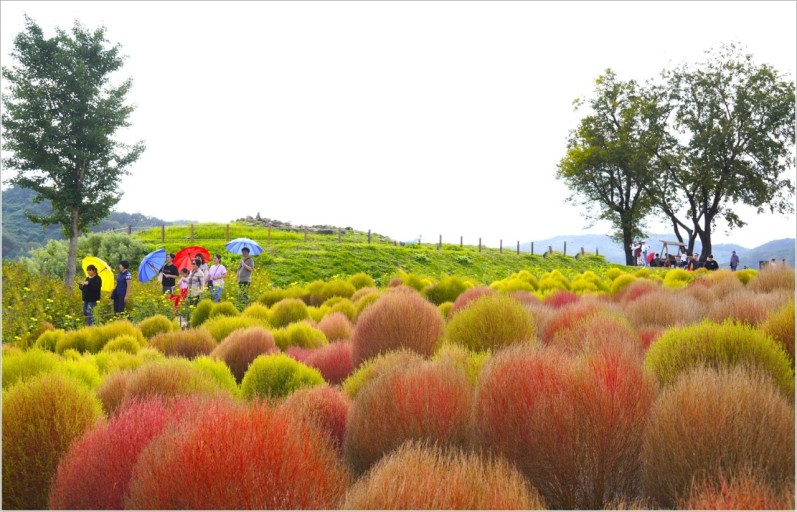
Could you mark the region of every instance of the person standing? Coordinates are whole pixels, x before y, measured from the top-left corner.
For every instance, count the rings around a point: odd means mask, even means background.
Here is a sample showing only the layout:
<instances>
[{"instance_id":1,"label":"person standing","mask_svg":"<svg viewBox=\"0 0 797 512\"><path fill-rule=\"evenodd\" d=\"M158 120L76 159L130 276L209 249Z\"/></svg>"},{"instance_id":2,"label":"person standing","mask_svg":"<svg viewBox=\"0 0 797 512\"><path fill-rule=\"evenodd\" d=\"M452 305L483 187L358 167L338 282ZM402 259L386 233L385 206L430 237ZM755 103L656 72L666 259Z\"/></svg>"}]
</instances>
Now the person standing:
<instances>
[{"instance_id":1,"label":"person standing","mask_svg":"<svg viewBox=\"0 0 797 512\"><path fill-rule=\"evenodd\" d=\"M83 304L83 313L85 317L85 326L92 326L94 322L93 310L101 296L102 279L97 274L97 268L93 265L88 265L86 269L88 276L83 283L79 283L78 285L82 292Z\"/></svg>"},{"instance_id":2,"label":"person standing","mask_svg":"<svg viewBox=\"0 0 797 512\"><path fill-rule=\"evenodd\" d=\"M641 243L640 247L642 256L642 265L645 266L649 266L648 255L648 247L646 243L646 240L642 240Z\"/></svg>"},{"instance_id":3,"label":"person standing","mask_svg":"<svg viewBox=\"0 0 797 512\"><path fill-rule=\"evenodd\" d=\"M701 265L699 259L698 253L694 253L692 259L690 259L686 267L686 270L691 271L697 270Z\"/></svg>"},{"instance_id":4,"label":"person standing","mask_svg":"<svg viewBox=\"0 0 797 512\"><path fill-rule=\"evenodd\" d=\"M195 306L198 302L205 285L205 277L204 272L200 269L201 259L197 258L192 261L192 269L188 277L188 282L189 286L188 290L189 304Z\"/></svg>"},{"instance_id":5,"label":"person standing","mask_svg":"<svg viewBox=\"0 0 797 512\"><path fill-rule=\"evenodd\" d=\"M214 264L210 267L206 276L207 283L213 294L213 302L220 302L220 298L223 290L224 283L224 279L227 275L227 271L224 265L221 264L221 255L217 254L213 254L213 261Z\"/></svg>"},{"instance_id":6,"label":"person standing","mask_svg":"<svg viewBox=\"0 0 797 512\"><path fill-rule=\"evenodd\" d=\"M704 265L705 268L710 271L715 271L719 269L719 265L716 260L713 259L713 255L708 255L707 260Z\"/></svg>"},{"instance_id":7,"label":"person standing","mask_svg":"<svg viewBox=\"0 0 797 512\"><path fill-rule=\"evenodd\" d=\"M737 255L735 249L732 253L730 260L730 266L731 270L735 272L738 266L739 262L739 256Z\"/></svg>"},{"instance_id":8,"label":"person standing","mask_svg":"<svg viewBox=\"0 0 797 512\"><path fill-rule=\"evenodd\" d=\"M173 261L175 254L167 253L165 264L160 270L162 278L161 285L162 283L162 293L166 293L173 294L173 290L175 285L175 280L179 278L178 270Z\"/></svg>"},{"instance_id":9,"label":"person standing","mask_svg":"<svg viewBox=\"0 0 797 512\"><path fill-rule=\"evenodd\" d=\"M130 281L132 280L132 276L128 269L129 267L129 261L125 260L121 260L118 266L120 273L116 280L116 285L111 295L113 302L115 315L123 313L129 296L130 286Z\"/></svg>"},{"instance_id":10,"label":"person standing","mask_svg":"<svg viewBox=\"0 0 797 512\"><path fill-rule=\"evenodd\" d=\"M241 298L244 303L248 303L248 288L251 282L254 265L254 260L249 256L250 250L245 246L242 250L242 258L238 265L237 272L237 280L240 290Z\"/></svg>"}]
</instances>

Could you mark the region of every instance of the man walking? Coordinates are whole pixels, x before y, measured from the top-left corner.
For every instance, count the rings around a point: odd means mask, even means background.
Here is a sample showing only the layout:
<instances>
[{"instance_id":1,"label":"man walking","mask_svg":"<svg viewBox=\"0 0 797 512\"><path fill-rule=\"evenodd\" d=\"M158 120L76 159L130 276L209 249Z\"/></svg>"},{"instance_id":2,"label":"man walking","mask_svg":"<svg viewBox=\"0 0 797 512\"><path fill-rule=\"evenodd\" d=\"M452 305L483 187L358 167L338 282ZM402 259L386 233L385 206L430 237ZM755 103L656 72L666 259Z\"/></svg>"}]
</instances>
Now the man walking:
<instances>
[{"instance_id":1,"label":"man walking","mask_svg":"<svg viewBox=\"0 0 797 512\"><path fill-rule=\"evenodd\" d=\"M730 267L732 271L736 271L737 268L739 263L739 258L735 250L732 253L730 260Z\"/></svg>"}]
</instances>

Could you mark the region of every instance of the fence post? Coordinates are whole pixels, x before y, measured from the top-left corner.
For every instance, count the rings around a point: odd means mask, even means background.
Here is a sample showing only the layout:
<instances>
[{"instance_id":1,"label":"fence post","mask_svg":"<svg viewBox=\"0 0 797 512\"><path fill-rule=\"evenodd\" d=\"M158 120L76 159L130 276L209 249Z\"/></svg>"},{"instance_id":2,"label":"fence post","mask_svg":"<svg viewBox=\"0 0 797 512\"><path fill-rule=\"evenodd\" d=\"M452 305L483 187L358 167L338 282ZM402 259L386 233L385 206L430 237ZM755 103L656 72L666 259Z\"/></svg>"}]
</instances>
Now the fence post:
<instances>
[{"instance_id":1,"label":"fence post","mask_svg":"<svg viewBox=\"0 0 797 512\"><path fill-rule=\"evenodd\" d=\"M130 225L128 225L127 234L130 235L131 235L132 231L132 226Z\"/></svg>"},{"instance_id":2,"label":"fence post","mask_svg":"<svg viewBox=\"0 0 797 512\"><path fill-rule=\"evenodd\" d=\"M165 225L162 225L161 228L161 242L164 243L165 241Z\"/></svg>"},{"instance_id":3,"label":"fence post","mask_svg":"<svg viewBox=\"0 0 797 512\"><path fill-rule=\"evenodd\" d=\"M308 238L308 230L306 226L304 228L304 242L307 242Z\"/></svg>"},{"instance_id":4,"label":"fence post","mask_svg":"<svg viewBox=\"0 0 797 512\"><path fill-rule=\"evenodd\" d=\"M553 253L552 245L551 247L549 244L548 252L552 255Z\"/></svg>"},{"instance_id":5,"label":"fence post","mask_svg":"<svg viewBox=\"0 0 797 512\"><path fill-rule=\"evenodd\" d=\"M267 228L267 244L270 244L271 232L271 224L269 221Z\"/></svg>"},{"instance_id":6,"label":"fence post","mask_svg":"<svg viewBox=\"0 0 797 512\"><path fill-rule=\"evenodd\" d=\"M463 237L461 234L460 239L460 246L462 249L463 245Z\"/></svg>"},{"instance_id":7,"label":"fence post","mask_svg":"<svg viewBox=\"0 0 797 512\"><path fill-rule=\"evenodd\" d=\"M478 246L480 254L482 251L482 239L480 236L479 241L479 246Z\"/></svg>"},{"instance_id":8,"label":"fence post","mask_svg":"<svg viewBox=\"0 0 797 512\"><path fill-rule=\"evenodd\" d=\"M520 243L518 239L517 244L517 253L519 256L520 252Z\"/></svg>"},{"instance_id":9,"label":"fence post","mask_svg":"<svg viewBox=\"0 0 797 512\"><path fill-rule=\"evenodd\" d=\"M439 235L438 250L440 251L442 248L442 236L441 234Z\"/></svg>"},{"instance_id":10,"label":"fence post","mask_svg":"<svg viewBox=\"0 0 797 512\"><path fill-rule=\"evenodd\" d=\"M368 244L371 244L371 229L369 229L368 232Z\"/></svg>"},{"instance_id":11,"label":"fence post","mask_svg":"<svg viewBox=\"0 0 797 512\"><path fill-rule=\"evenodd\" d=\"M229 224L227 224L226 227L226 240L228 243L230 239L229 230Z\"/></svg>"},{"instance_id":12,"label":"fence post","mask_svg":"<svg viewBox=\"0 0 797 512\"><path fill-rule=\"evenodd\" d=\"M502 253L502 239L500 239L499 242L499 253Z\"/></svg>"},{"instance_id":13,"label":"fence post","mask_svg":"<svg viewBox=\"0 0 797 512\"><path fill-rule=\"evenodd\" d=\"M566 240L564 243L563 254L564 255L566 256L567 244Z\"/></svg>"},{"instance_id":14,"label":"fence post","mask_svg":"<svg viewBox=\"0 0 797 512\"><path fill-rule=\"evenodd\" d=\"M596 247L595 252L596 256L600 255L599 254L598 251L598 247Z\"/></svg>"},{"instance_id":15,"label":"fence post","mask_svg":"<svg viewBox=\"0 0 797 512\"><path fill-rule=\"evenodd\" d=\"M190 226L190 240L193 241L194 237L194 226L192 223Z\"/></svg>"},{"instance_id":16,"label":"fence post","mask_svg":"<svg viewBox=\"0 0 797 512\"><path fill-rule=\"evenodd\" d=\"M341 240L341 229L339 226L338 231L338 241L340 244Z\"/></svg>"}]
</instances>

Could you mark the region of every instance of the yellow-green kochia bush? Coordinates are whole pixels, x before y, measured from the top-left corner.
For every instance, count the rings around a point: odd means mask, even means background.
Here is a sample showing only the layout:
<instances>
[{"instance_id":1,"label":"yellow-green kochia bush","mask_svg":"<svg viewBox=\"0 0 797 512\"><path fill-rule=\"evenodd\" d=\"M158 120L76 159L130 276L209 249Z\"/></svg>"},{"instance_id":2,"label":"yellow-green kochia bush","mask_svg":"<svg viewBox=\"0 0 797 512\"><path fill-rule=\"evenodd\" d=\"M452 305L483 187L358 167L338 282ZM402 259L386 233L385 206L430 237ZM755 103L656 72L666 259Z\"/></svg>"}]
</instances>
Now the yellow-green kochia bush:
<instances>
[{"instance_id":1,"label":"yellow-green kochia bush","mask_svg":"<svg viewBox=\"0 0 797 512\"><path fill-rule=\"evenodd\" d=\"M518 342L534 342L536 338L536 329L530 315L520 302L506 296L498 295L482 295L453 316L446 326L444 338L447 342L461 345L473 351L481 351L497 349Z\"/></svg>"},{"instance_id":2,"label":"yellow-green kochia bush","mask_svg":"<svg viewBox=\"0 0 797 512\"><path fill-rule=\"evenodd\" d=\"M2 509L47 509L50 486L60 458L65 454L71 442L87 431L103 417L101 403L88 388L69 377L55 373L45 375L18 385L2 393Z\"/></svg>"},{"instance_id":3,"label":"yellow-green kochia bush","mask_svg":"<svg viewBox=\"0 0 797 512\"><path fill-rule=\"evenodd\" d=\"M655 375L661 384L668 385L674 383L680 375L696 367L708 367L718 369L729 369L740 367L769 375L777 387L788 397L794 397L794 373L789 356L781 345L762 331L747 325L728 320L721 324L705 321L699 324L668 330L650 346L645 357L644 366Z\"/></svg>"},{"instance_id":4,"label":"yellow-green kochia bush","mask_svg":"<svg viewBox=\"0 0 797 512\"><path fill-rule=\"evenodd\" d=\"M284 354L258 356L250 365L241 383L241 391L243 396L250 400L260 397L278 398L287 396L297 389L325 384L325 380L319 371L301 363Z\"/></svg>"}]
</instances>

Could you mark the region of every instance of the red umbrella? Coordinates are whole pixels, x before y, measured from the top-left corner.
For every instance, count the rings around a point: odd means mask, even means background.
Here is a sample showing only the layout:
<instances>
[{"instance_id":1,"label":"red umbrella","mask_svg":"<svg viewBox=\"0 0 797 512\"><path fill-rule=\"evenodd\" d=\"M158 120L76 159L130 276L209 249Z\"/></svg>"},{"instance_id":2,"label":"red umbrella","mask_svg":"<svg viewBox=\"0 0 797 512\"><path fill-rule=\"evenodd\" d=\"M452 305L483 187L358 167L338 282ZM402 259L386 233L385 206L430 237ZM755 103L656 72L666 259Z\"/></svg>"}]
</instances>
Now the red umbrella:
<instances>
[{"instance_id":1,"label":"red umbrella","mask_svg":"<svg viewBox=\"0 0 797 512\"><path fill-rule=\"evenodd\" d=\"M191 246L182 249L176 253L173 263L178 269L178 271L184 268L191 270L191 262L199 253L203 256L206 263L210 261L210 256L208 250L200 246Z\"/></svg>"}]
</instances>

